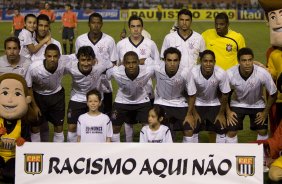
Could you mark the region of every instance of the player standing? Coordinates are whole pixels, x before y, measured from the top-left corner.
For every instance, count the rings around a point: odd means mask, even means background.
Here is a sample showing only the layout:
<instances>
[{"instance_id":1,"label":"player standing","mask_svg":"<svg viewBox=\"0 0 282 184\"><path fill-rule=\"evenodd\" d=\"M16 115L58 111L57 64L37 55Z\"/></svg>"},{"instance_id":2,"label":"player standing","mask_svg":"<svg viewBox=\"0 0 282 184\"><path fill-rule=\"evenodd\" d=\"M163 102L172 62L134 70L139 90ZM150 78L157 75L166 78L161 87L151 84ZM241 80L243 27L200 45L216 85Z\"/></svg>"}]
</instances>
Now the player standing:
<instances>
[{"instance_id":1,"label":"player standing","mask_svg":"<svg viewBox=\"0 0 282 184\"><path fill-rule=\"evenodd\" d=\"M116 64L117 60L117 56L116 47L114 39L110 36L102 32L101 29L103 25L103 21L102 16L98 13L92 13L89 17L88 24L89 28L89 32L81 35L76 39L75 48L76 46L76 53L81 46L90 46L93 48L94 52L97 56L101 58L101 62L105 63L108 62ZM113 90L112 86L111 81L106 80L104 76L103 77L101 82L103 93L104 98L103 101L103 112L109 115L112 109L112 90Z\"/></svg>"},{"instance_id":2,"label":"player standing","mask_svg":"<svg viewBox=\"0 0 282 184\"><path fill-rule=\"evenodd\" d=\"M178 30L167 35L164 39L161 51L161 58L163 58L165 50L170 47L174 47L180 50L182 56L180 64L184 67L190 67L196 64L197 60L199 56L199 53L205 50L205 44L204 40L200 34L196 32L191 29L192 19L192 12L187 9L183 9L178 12L178 25L179 29Z\"/></svg>"}]
</instances>

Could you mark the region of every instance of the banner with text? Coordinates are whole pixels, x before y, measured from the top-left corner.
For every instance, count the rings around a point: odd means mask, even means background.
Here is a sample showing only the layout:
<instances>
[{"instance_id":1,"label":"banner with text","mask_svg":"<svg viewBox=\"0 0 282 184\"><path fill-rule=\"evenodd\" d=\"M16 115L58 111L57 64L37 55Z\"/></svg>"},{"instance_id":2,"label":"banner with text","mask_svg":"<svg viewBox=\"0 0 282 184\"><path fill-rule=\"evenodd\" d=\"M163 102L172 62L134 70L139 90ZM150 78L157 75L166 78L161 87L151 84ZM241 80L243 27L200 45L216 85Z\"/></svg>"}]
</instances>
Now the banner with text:
<instances>
[{"instance_id":1,"label":"banner with text","mask_svg":"<svg viewBox=\"0 0 282 184\"><path fill-rule=\"evenodd\" d=\"M67 183L69 184L84 183L82 184L92 183L115 184L169 184L177 182L179 184L190 183L197 184L206 184L215 183L219 184L236 183L261 184L263 181L263 146L254 144L190 144L176 143L168 144L110 143L26 143L21 147L17 147L16 154L16 184L36 183L45 184Z\"/></svg>"},{"instance_id":2,"label":"banner with text","mask_svg":"<svg viewBox=\"0 0 282 184\"><path fill-rule=\"evenodd\" d=\"M127 10L121 10L120 15L120 20L128 20L128 18L132 15L136 15L140 16L143 20L158 20L158 16L162 15L161 16L161 20L177 20L177 15L180 10L178 9L162 9L161 13L159 12L160 15L157 16L157 10L149 9L131 9ZM191 9L193 20L209 20L213 21L216 15L221 12L226 12L229 17L230 20L237 20L236 14L237 14L236 10L231 10L211 9L205 10L199 9Z\"/></svg>"},{"instance_id":3,"label":"banner with text","mask_svg":"<svg viewBox=\"0 0 282 184\"><path fill-rule=\"evenodd\" d=\"M237 18L238 16L238 20L264 20L265 15L263 10L249 9L245 10L239 10L238 13Z\"/></svg>"}]
</instances>

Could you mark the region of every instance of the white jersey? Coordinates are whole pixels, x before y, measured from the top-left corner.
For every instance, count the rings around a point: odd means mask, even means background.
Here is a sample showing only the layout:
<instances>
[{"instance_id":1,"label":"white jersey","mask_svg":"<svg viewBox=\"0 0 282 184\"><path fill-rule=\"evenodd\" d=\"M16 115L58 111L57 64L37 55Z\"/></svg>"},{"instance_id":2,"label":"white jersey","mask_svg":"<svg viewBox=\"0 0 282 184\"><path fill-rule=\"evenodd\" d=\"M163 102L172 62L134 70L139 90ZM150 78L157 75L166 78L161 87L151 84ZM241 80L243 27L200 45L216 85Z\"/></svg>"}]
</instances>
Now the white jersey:
<instances>
[{"instance_id":1,"label":"white jersey","mask_svg":"<svg viewBox=\"0 0 282 184\"><path fill-rule=\"evenodd\" d=\"M40 60L44 60L45 58L44 53L45 55L45 50L47 46L47 44L44 44L36 53L31 56L31 60L33 61ZM59 42L56 40L52 38L51 39L51 43L57 45L59 48L60 54L62 54L62 50L60 42ZM36 39L34 42L34 45L38 45L38 43Z\"/></svg>"},{"instance_id":2,"label":"white jersey","mask_svg":"<svg viewBox=\"0 0 282 184\"><path fill-rule=\"evenodd\" d=\"M178 30L167 35L166 36L163 43L161 51L161 58L164 58L164 52L167 48L171 47L175 47L176 48L180 51L182 55L181 60L181 66L190 67L191 67L197 63L197 60L199 56L199 53L204 51L205 49L205 42L202 36L198 33L194 31L192 32L191 36L186 39L182 39L184 38L180 36Z\"/></svg>"},{"instance_id":3,"label":"white jersey","mask_svg":"<svg viewBox=\"0 0 282 184\"><path fill-rule=\"evenodd\" d=\"M191 68L181 68L180 66L177 72L174 76L170 78L167 74L165 70L165 63L163 62L157 67L155 67L155 76L156 80L155 97L154 104L165 105L163 106L182 107L186 107L188 106L186 98L185 99L184 94L185 90L189 95L194 95L196 92L196 87L194 83L190 82L191 75L188 73L191 73Z\"/></svg>"},{"instance_id":4,"label":"white jersey","mask_svg":"<svg viewBox=\"0 0 282 184\"><path fill-rule=\"evenodd\" d=\"M13 66L8 62L7 57L6 55L0 57L0 75L4 74L5 73L15 73L20 75L24 77L25 77L26 74L29 67L31 63L31 60L20 55L20 59L17 65L15 66Z\"/></svg>"},{"instance_id":5,"label":"white jersey","mask_svg":"<svg viewBox=\"0 0 282 184\"><path fill-rule=\"evenodd\" d=\"M220 105L220 102L218 96L218 90L225 94L230 92L230 87L228 78L227 74L224 70L217 66L214 67L214 71L210 78L206 79L202 74L200 65L197 65L192 68L192 75L191 80L193 80L195 84L197 89L195 105L198 106L216 106Z\"/></svg>"},{"instance_id":6,"label":"white jersey","mask_svg":"<svg viewBox=\"0 0 282 184\"><path fill-rule=\"evenodd\" d=\"M153 73L152 67L147 67L143 65L139 65L139 73L137 77L133 80L129 79L126 74L124 65L119 65L121 66L116 66L107 71L107 77L108 79L113 78L115 79L119 87L116 95L115 102L125 104L138 104L142 103L149 102L149 97L145 88L145 86L150 78L152 77Z\"/></svg>"},{"instance_id":7,"label":"white jersey","mask_svg":"<svg viewBox=\"0 0 282 184\"><path fill-rule=\"evenodd\" d=\"M250 77L246 80L243 79L240 74L239 69L239 65L237 65L227 70L227 71L230 82L231 88L234 89L235 97L235 98L231 100L230 106L232 107L251 108L265 108L265 101L263 97L263 87L265 87L269 94L270 95L274 95L277 91L277 89L272 79L270 74L264 68L254 65L254 68L252 73Z\"/></svg>"},{"instance_id":8,"label":"white jersey","mask_svg":"<svg viewBox=\"0 0 282 184\"><path fill-rule=\"evenodd\" d=\"M143 37L139 44L135 45L131 40L130 37L128 37L123 39L117 43L117 50L119 61L119 65L123 59L123 58L126 52L127 53L128 51L132 51L136 52L139 58L140 59L153 58L151 59L156 60L159 58L159 54L158 49L154 41L151 40L147 38Z\"/></svg>"},{"instance_id":9,"label":"white jersey","mask_svg":"<svg viewBox=\"0 0 282 184\"><path fill-rule=\"evenodd\" d=\"M96 116L88 115L90 114L86 113L79 116L77 124L77 135L82 137L81 138L81 142L94 142L99 143L106 142L106 138L112 137L113 133L112 123L107 115L106 115L102 113Z\"/></svg>"},{"instance_id":10,"label":"white jersey","mask_svg":"<svg viewBox=\"0 0 282 184\"><path fill-rule=\"evenodd\" d=\"M34 31L33 33L27 30L28 29L23 29L20 33L18 37L20 41L21 50L20 51L20 55L21 55L27 58L31 58L31 54L30 51L29 51L27 46L31 44L34 44L35 38L36 33Z\"/></svg>"},{"instance_id":11,"label":"white jersey","mask_svg":"<svg viewBox=\"0 0 282 184\"><path fill-rule=\"evenodd\" d=\"M44 60L38 60L32 63L29 68L28 70L25 78L27 82L28 87L32 87L33 91L34 91L39 94L44 95L51 95L56 93L62 89L61 81L65 72L66 67L68 66L70 62L70 58L67 56L61 56L58 62L58 66L55 72L53 73L49 73L51 72L47 71L44 65Z\"/></svg>"},{"instance_id":12,"label":"white jersey","mask_svg":"<svg viewBox=\"0 0 282 184\"><path fill-rule=\"evenodd\" d=\"M149 127L149 125L145 125L141 130L140 134L140 138L139 142L142 143L173 143L171 134L170 130L167 126L163 125L160 125L159 129L155 131L152 131Z\"/></svg>"},{"instance_id":13,"label":"white jersey","mask_svg":"<svg viewBox=\"0 0 282 184\"><path fill-rule=\"evenodd\" d=\"M89 33L86 33L81 35L76 39L75 48L77 54L79 48L83 46L91 46L94 51L95 55L102 59L102 62L113 62L118 60L116 47L114 39L110 36L104 33L102 33L102 37L97 41L96 42L92 42L89 37ZM101 86L103 91L106 92L112 92L112 86L111 81L105 80L103 77L101 80Z\"/></svg>"},{"instance_id":14,"label":"white jersey","mask_svg":"<svg viewBox=\"0 0 282 184\"><path fill-rule=\"evenodd\" d=\"M86 103L86 93L91 90L94 89L101 91L101 74L108 68L103 63L98 61L98 64L96 64L92 67L92 71L87 75L82 74L78 68L78 61L79 60L75 59L71 61L71 63L67 69L67 73L71 75L72 79L72 81L71 100L77 102Z\"/></svg>"}]
</instances>

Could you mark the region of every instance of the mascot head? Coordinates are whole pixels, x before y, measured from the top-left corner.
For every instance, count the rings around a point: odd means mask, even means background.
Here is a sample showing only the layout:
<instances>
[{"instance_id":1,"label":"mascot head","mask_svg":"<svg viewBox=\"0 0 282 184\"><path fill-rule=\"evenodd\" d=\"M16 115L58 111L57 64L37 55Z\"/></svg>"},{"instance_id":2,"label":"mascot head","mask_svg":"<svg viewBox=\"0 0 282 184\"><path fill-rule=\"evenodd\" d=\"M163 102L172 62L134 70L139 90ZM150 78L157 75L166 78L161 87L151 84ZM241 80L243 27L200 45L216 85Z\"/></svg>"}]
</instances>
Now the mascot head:
<instances>
[{"instance_id":1,"label":"mascot head","mask_svg":"<svg viewBox=\"0 0 282 184\"><path fill-rule=\"evenodd\" d=\"M259 0L259 2L262 8L264 9L265 13L266 16L269 23L270 33L270 41L272 46L275 46L282 47L282 0Z\"/></svg>"},{"instance_id":2,"label":"mascot head","mask_svg":"<svg viewBox=\"0 0 282 184\"><path fill-rule=\"evenodd\" d=\"M9 73L0 76L0 117L9 120L13 120L22 118L27 112L29 107L29 103L31 102L31 96L28 95L28 88L25 79L21 76L17 74Z\"/></svg>"}]
</instances>

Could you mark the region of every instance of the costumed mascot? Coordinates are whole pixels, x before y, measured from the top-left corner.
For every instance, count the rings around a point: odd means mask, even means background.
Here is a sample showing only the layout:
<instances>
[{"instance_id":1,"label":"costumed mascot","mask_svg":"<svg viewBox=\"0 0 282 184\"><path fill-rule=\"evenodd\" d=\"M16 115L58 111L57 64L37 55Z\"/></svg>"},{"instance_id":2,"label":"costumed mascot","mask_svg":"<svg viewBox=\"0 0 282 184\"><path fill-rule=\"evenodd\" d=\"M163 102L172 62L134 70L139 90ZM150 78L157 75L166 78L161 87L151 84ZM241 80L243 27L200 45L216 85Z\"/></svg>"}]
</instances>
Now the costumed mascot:
<instances>
[{"instance_id":1,"label":"costumed mascot","mask_svg":"<svg viewBox=\"0 0 282 184\"><path fill-rule=\"evenodd\" d=\"M0 76L0 139L1 137L0 146L0 177L6 182L14 182L15 174L15 147L23 145L25 141L29 140L29 132L30 130L28 124L26 123L29 115L27 113L32 111L29 108L29 104L31 101L31 96L28 95L28 88L25 79L21 76L17 74L8 73Z\"/></svg>"},{"instance_id":2,"label":"costumed mascot","mask_svg":"<svg viewBox=\"0 0 282 184\"><path fill-rule=\"evenodd\" d=\"M267 20L269 25L270 31L270 41L272 46L267 52L267 67L277 85L278 91L278 97L276 103L272 108L272 112L270 112L270 119L271 131L273 134L273 136L265 141L261 141L265 147L269 149L270 157L276 160L271 164L269 172L269 176L271 180L276 181L282 181L282 158L280 152L282 149L282 91L281 87L282 83L282 12L282 0L259 0L260 5L264 9Z\"/></svg>"}]
</instances>

